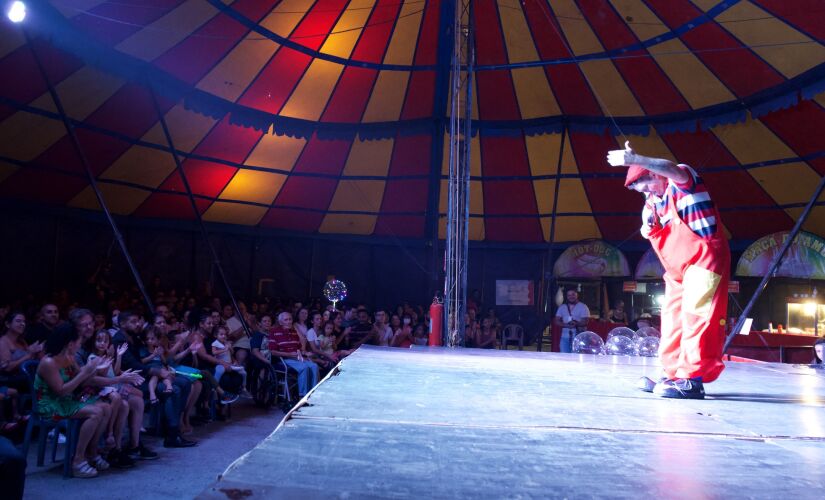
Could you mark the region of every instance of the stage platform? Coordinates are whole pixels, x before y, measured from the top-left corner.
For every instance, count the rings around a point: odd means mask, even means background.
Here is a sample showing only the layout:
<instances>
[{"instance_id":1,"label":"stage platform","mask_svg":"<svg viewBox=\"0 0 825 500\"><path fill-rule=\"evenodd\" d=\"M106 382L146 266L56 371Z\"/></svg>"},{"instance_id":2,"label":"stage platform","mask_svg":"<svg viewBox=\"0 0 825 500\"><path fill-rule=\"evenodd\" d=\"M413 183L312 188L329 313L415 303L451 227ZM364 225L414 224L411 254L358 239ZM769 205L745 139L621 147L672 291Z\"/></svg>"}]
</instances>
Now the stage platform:
<instances>
[{"instance_id":1,"label":"stage platform","mask_svg":"<svg viewBox=\"0 0 825 500\"><path fill-rule=\"evenodd\" d=\"M720 380L706 387L707 399L699 401L666 400L634 389L640 375L655 377L659 370L656 359L467 349L398 349L363 347L340 364L338 373L327 378L258 446L232 464L202 498L688 498L822 498L825 493L825 371L802 366L761 363L729 363Z\"/></svg>"}]
</instances>

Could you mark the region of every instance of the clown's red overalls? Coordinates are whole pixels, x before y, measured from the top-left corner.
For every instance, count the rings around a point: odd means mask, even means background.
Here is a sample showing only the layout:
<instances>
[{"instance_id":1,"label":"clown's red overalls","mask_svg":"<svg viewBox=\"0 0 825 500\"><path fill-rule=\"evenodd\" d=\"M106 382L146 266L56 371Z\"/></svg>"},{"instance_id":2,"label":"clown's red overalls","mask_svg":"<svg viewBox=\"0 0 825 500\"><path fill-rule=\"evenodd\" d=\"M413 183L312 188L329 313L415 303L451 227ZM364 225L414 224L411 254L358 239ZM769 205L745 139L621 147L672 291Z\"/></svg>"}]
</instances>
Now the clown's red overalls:
<instances>
[{"instance_id":1,"label":"clown's red overalls","mask_svg":"<svg viewBox=\"0 0 825 500\"><path fill-rule=\"evenodd\" d=\"M670 222L662 227L658 225L652 228L648 237L666 272L664 276L666 288L662 314L660 356L665 374L669 379L702 377L704 383L713 382L725 368L722 360L730 267L730 249L722 233L718 210L714 208L718 229L715 234L707 238L700 237L680 218L672 195L668 197L667 209L672 215Z\"/></svg>"}]
</instances>

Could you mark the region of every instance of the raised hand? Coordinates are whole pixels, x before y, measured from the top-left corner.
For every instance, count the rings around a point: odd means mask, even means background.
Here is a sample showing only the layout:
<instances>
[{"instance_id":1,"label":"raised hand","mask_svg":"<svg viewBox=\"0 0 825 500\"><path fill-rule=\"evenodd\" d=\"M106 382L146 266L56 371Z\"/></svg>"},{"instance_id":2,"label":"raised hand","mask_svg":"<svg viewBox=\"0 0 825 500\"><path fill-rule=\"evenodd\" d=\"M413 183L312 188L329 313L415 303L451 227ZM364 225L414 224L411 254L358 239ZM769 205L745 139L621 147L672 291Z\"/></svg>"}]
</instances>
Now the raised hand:
<instances>
[{"instance_id":1,"label":"raised hand","mask_svg":"<svg viewBox=\"0 0 825 500\"><path fill-rule=\"evenodd\" d=\"M120 357L128 350L128 344L126 344L125 342L119 346L117 350L117 356Z\"/></svg>"},{"instance_id":2,"label":"raised hand","mask_svg":"<svg viewBox=\"0 0 825 500\"><path fill-rule=\"evenodd\" d=\"M633 160L635 153L631 147L630 142L626 140L625 145L625 149L619 150L612 150L607 153L607 160L608 164L614 167L628 166L633 163Z\"/></svg>"}]
</instances>

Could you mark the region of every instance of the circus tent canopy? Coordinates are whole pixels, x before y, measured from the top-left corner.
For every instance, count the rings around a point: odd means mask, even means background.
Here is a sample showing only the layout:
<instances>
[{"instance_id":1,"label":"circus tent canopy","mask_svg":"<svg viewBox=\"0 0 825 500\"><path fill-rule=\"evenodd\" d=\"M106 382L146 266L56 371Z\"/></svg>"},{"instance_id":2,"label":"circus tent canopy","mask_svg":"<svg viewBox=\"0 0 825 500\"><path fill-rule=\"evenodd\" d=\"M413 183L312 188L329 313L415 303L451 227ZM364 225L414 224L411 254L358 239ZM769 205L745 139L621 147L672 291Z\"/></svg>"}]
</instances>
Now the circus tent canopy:
<instances>
[{"instance_id":1,"label":"circus tent canopy","mask_svg":"<svg viewBox=\"0 0 825 500\"><path fill-rule=\"evenodd\" d=\"M19 27L3 22L0 31L0 165L0 197L96 210L97 203L31 53L34 48L65 104L106 199L115 213L139 217L191 219L193 215L147 89L155 89L205 220L307 233L337 233L424 239L444 232L447 100L452 2L432 0L56 0L30 2L30 46ZM629 139L638 151L690 164L699 170L722 211L725 231L732 239L749 241L791 227L825 170L825 2L816 0L522 0L473 0L472 23L476 41L470 237L477 241L526 243L596 238L616 242L638 237L640 196L622 188L622 173L607 166L604 154ZM804 229L825 235L825 209L818 204Z\"/></svg>"}]
</instances>

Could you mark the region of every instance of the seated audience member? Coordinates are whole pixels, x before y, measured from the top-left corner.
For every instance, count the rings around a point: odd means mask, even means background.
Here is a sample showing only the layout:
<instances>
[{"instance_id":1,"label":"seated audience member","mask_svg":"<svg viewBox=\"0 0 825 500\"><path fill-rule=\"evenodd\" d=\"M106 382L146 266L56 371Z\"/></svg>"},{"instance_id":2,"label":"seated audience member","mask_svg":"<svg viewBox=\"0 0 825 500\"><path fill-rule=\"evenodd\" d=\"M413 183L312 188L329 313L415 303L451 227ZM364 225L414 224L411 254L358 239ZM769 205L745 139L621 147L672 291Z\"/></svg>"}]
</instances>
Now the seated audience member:
<instances>
[{"instance_id":1,"label":"seated audience member","mask_svg":"<svg viewBox=\"0 0 825 500\"><path fill-rule=\"evenodd\" d=\"M16 440L19 432L24 428L28 421L29 416L22 416L19 411L19 392L13 388L0 385L0 435L8 437ZM8 413L12 416L10 421L5 420ZM9 408L7 412L6 403L8 403Z\"/></svg>"},{"instance_id":2,"label":"seated audience member","mask_svg":"<svg viewBox=\"0 0 825 500\"><path fill-rule=\"evenodd\" d=\"M386 324L387 318L386 312L382 310L377 310L375 313L375 322L372 327L374 331L373 335L376 340L376 344L380 346L389 347L393 337L393 331L390 326Z\"/></svg>"},{"instance_id":3,"label":"seated audience member","mask_svg":"<svg viewBox=\"0 0 825 500\"><path fill-rule=\"evenodd\" d=\"M408 323L403 325L402 325L400 329L394 334L390 343L391 347L409 348L414 343L414 339L412 333L412 326Z\"/></svg>"},{"instance_id":4,"label":"seated audience member","mask_svg":"<svg viewBox=\"0 0 825 500\"><path fill-rule=\"evenodd\" d=\"M358 315L358 308L355 306L346 306L344 309L344 313L342 319L342 323L341 328L353 327L359 322Z\"/></svg>"},{"instance_id":5,"label":"seated audience member","mask_svg":"<svg viewBox=\"0 0 825 500\"><path fill-rule=\"evenodd\" d=\"M310 353L310 359L326 369L330 368L336 364L338 360L337 356L334 354L335 348L334 344L335 338L327 336L325 329L322 329L322 315L318 311L314 311L310 314L311 322L311 328L308 329L306 335L307 346ZM331 324L330 336L334 331L334 325ZM322 341L327 345L322 348Z\"/></svg>"},{"instance_id":6,"label":"seated audience member","mask_svg":"<svg viewBox=\"0 0 825 500\"><path fill-rule=\"evenodd\" d=\"M628 314L624 309L625 304L623 300L617 300L614 305L614 308L609 311L607 320L611 323L628 324L629 322Z\"/></svg>"},{"instance_id":7,"label":"seated audience member","mask_svg":"<svg viewBox=\"0 0 825 500\"><path fill-rule=\"evenodd\" d=\"M182 426L185 432L191 432L191 425L189 421L189 413L194 404L200 401L200 414L209 414L205 407L213 391L221 404L229 404L236 401L238 397L235 393L241 387L234 387L235 391L227 391L219 384L214 375L214 369L218 364L227 369L231 368L230 364L220 361L211 354L211 345L214 340L213 333L215 327L214 315L209 312L198 309L192 309L188 316L191 332L185 335L179 335L179 340L171 350L175 360L178 364L178 372L181 366L196 370L203 378L196 383L202 384L201 399L190 397L182 416Z\"/></svg>"},{"instance_id":8,"label":"seated audience member","mask_svg":"<svg viewBox=\"0 0 825 500\"><path fill-rule=\"evenodd\" d=\"M394 335L401 329L402 323L401 317L397 314L391 314L389 325ZM405 315L405 319L410 317Z\"/></svg>"},{"instance_id":9,"label":"seated audience member","mask_svg":"<svg viewBox=\"0 0 825 500\"><path fill-rule=\"evenodd\" d=\"M247 331L254 332L257 324L254 315L247 312L246 306L243 302L239 302L238 306L241 312L242 317L246 324L246 329L241 322L239 329L236 324L241 321L230 318L227 322L227 327L229 328L228 337L232 344L233 354L236 361L239 366L245 366L251 349L250 344L251 339ZM235 325L236 329L232 330L231 325Z\"/></svg>"},{"instance_id":10,"label":"seated audience member","mask_svg":"<svg viewBox=\"0 0 825 500\"><path fill-rule=\"evenodd\" d=\"M104 377L97 373L86 384L93 386L94 390L100 391L104 387L112 385L122 389L121 393L128 393L136 397L120 398L129 408L122 413L124 417L128 418L130 433L130 448L122 452L118 452L114 455L115 465L125 467L129 466L130 459L152 459L157 458L157 454L142 445L139 439L139 435L142 424L144 409L144 402L139 389L133 386L142 384L144 380L143 374L136 370L131 369L121 370L119 365L117 371L110 374L105 372ZM100 335L94 335L94 318L92 312L86 309L79 308L72 311L70 315L70 322L76 329L81 340L85 339L90 353L94 353L96 340L109 335L105 331ZM105 357L111 358L115 353L113 338L107 345ZM87 361L87 357L76 354L76 361L79 366L84 366ZM116 450L120 450L121 441L117 441ZM78 352L84 349L80 347ZM113 397L109 399L118 399Z\"/></svg>"},{"instance_id":11,"label":"seated audience member","mask_svg":"<svg viewBox=\"0 0 825 500\"><path fill-rule=\"evenodd\" d=\"M482 325L478 330L475 337L476 341L476 347L482 349L494 349L497 347L498 333L497 329L493 326L491 318L485 317L482 321Z\"/></svg>"},{"instance_id":12,"label":"seated audience member","mask_svg":"<svg viewBox=\"0 0 825 500\"><path fill-rule=\"evenodd\" d=\"M428 331L423 323L416 325L414 331L413 336L415 345L424 346L428 345L429 337Z\"/></svg>"},{"instance_id":13,"label":"seated audience member","mask_svg":"<svg viewBox=\"0 0 825 500\"><path fill-rule=\"evenodd\" d=\"M479 347L479 342L480 326L477 322L473 320L471 314L467 313L465 316L465 346L470 347Z\"/></svg>"},{"instance_id":14,"label":"seated audience member","mask_svg":"<svg viewBox=\"0 0 825 500\"><path fill-rule=\"evenodd\" d=\"M349 332L345 334L344 340L346 345L345 349L351 353L364 344L376 344L378 339L376 331L370 321L369 314L366 309L358 309L358 322L350 328Z\"/></svg>"},{"instance_id":15,"label":"seated audience member","mask_svg":"<svg viewBox=\"0 0 825 500\"><path fill-rule=\"evenodd\" d=\"M301 338L303 343L302 347L306 350L306 335L308 331L309 311L305 308L300 306L300 303L296 303L297 309L295 313L294 327L296 331Z\"/></svg>"},{"instance_id":16,"label":"seated audience member","mask_svg":"<svg viewBox=\"0 0 825 500\"><path fill-rule=\"evenodd\" d=\"M29 345L24 337L26 326L25 316L19 311L8 312L3 321L3 333L0 337L0 386L6 386L12 388L16 392L27 393L30 389L28 376L21 369L23 363L29 360L39 360L42 356L44 342L39 341Z\"/></svg>"},{"instance_id":17,"label":"seated audience member","mask_svg":"<svg viewBox=\"0 0 825 500\"><path fill-rule=\"evenodd\" d=\"M100 312L94 314L94 332L98 332L102 330L106 330L106 316Z\"/></svg>"},{"instance_id":18,"label":"seated audience member","mask_svg":"<svg viewBox=\"0 0 825 500\"><path fill-rule=\"evenodd\" d=\"M111 414L105 435L106 448L110 450L107 460L111 465L117 468L128 468L134 466L134 460L122 451L122 437L130 410L128 401L131 395L142 399L142 394L140 390L131 385L115 383L115 377L121 374L120 366L121 362L121 357L127 346L122 344L115 354L114 362L97 371L97 376L105 377L113 381L112 385L99 388L97 395L99 399L109 401L111 408ZM99 358L112 359L111 338L106 330L101 330L90 339L86 349L90 354L87 361ZM143 407L141 403L141 419Z\"/></svg>"},{"instance_id":19,"label":"seated audience member","mask_svg":"<svg viewBox=\"0 0 825 500\"><path fill-rule=\"evenodd\" d=\"M825 358L825 336L816 340L814 346L813 345L814 357L812 363L812 365L818 368L825 367L825 363L822 362Z\"/></svg>"},{"instance_id":20,"label":"seated audience member","mask_svg":"<svg viewBox=\"0 0 825 500\"><path fill-rule=\"evenodd\" d=\"M252 396L246 391L247 383L247 373L244 367L235 360L233 356L233 347L232 343L228 338L228 329L224 326L220 326L216 328L215 340L212 343L212 355L217 359L225 363L230 363L232 371L242 377L242 382L240 394L247 398ZM226 370L225 365L220 364L215 366L215 377L218 384Z\"/></svg>"},{"instance_id":21,"label":"seated audience member","mask_svg":"<svg viewBox=\"0 0 825 500\"><path fill-rule=\"evenodd\" d=\"M45 344L45 355L39 364L34 384L38 396L37 407L38 414L44 418L61 419L85 419L81 425L71 470L75 477L86 478L96 477L99 471L109 469L109 465L98 452L98 443L109 422L110 414L110 406L106 403L99 401L96 395L88 391L79 391L85 382L95 375L97 370L108 367L111 362L110 358L95 358L80 369L75 360L75 354L80 345L80 335L72 323L59 326L53 331Z\"/></svg>"},{"instance_id":22,"label":"seated audience member","mask_svg":"<svg viewBox=\"0 0 825 500\"><path fill-rule=\"evenodd\" d=\"M196 443L182 438L180 434L180 423L182 419L184 404L195 390L200 388L200 382L193 383L188 377L181 375L176 375L173 382L173 392L165 395L162 399L165 425L164 447L184 447L195 446ZM119 316L119 323L121 328L114 336L112 341L116 349L125 343L128 347L122 357L121 367L125 369L130 369L141 373L145 378L159 374L157 370L148 368L140 360L140 328L141 322L138 314L132 311L122 311ZM145 391L149 391L145 384L141 388Z\"/></svg>"},{"instance_id":23,"label":"seated audience member","mask_svg":"<svg viewBox=\"0 0 825 500\"><path fill-rule=\"evenodd\" d=\"M147 384L150 404L154 405L160 402L156 394L156 390L159 383L163 385L163 393L168 394L174 391L173 387L174 373L168 368L167 351L161 343L162 333L158 327L154 326L146 330L145 335L144 345L140 347L140 360L153 374L150 378Z\"/></svg>"},{"instance_id":24,"label":"seated audience member","mask_svg":"<svg viewBox=\"0 0 825 500\"><path fill-rule=\"evenodd\" d=\"M305 359L308 353L302 352L299 337L292 326L292 315L287 312L281 312L278 317L279 325L275 327L268 337L268 345L271 356L281 358L288 367L297 373L297 377L299 396L303 397L318 381L319 373L318 365L311 361Z\"/></svg>"},{"instance_id":25,"label":"seated audience member","mask_svg":"<svg viewBox=\"0 0 825 500\"><path fill-rule=\"evenodd\" d=\"M38 314L37 321L29 327L25 334L25 339L30 345L38 342L44 343L52 332L60 322L58 306L50 303L42 306Z\"/></svg>"},{"instance_id":26,"label":"seated audience member","mask_svg":"<svg viewBox=\"0 0 825 500\"><path fill-rule=\"evenodd\" d=\"M227 304L222 307L221 313L221 319L223 324L235 315L235 312L231 304Z\"/></svg>"},{"instance_id":27,"label":"seated audience member","mask_svg":"<svg viewBox=\"0 0 825 500\"><path fill-rule=\"evenodd\" d=\"M322 333L318 335L318 347L323 356L335 363L336 363L345 356L341 352L337 350L338 342L338 338L335 333L335 325L333 321L328 321L324 324Z\"/></svg>"}]
</instances>

